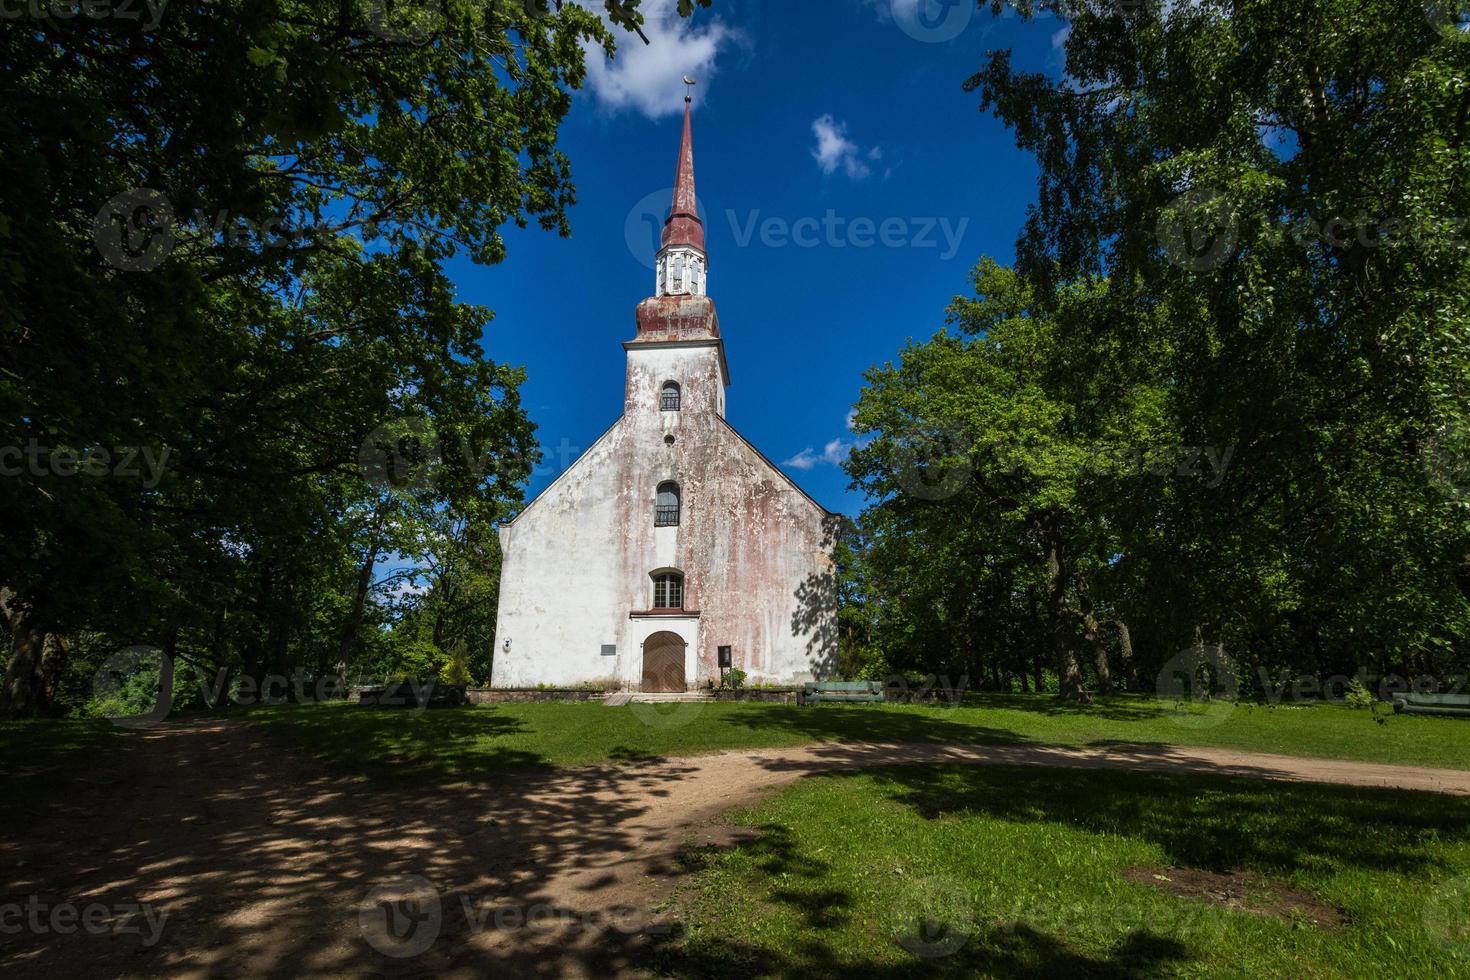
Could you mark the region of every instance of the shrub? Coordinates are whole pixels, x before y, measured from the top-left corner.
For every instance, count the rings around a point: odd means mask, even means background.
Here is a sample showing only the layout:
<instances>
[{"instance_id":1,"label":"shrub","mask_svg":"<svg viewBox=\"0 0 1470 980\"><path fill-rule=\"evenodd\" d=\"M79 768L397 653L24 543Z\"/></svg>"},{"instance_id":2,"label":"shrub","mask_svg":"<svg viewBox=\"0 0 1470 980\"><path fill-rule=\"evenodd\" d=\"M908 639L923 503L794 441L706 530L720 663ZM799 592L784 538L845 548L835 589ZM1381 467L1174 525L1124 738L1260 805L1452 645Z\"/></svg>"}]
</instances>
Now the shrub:
<instances>
[{"instance_id":1,"label":"shrub","mask_svg":"<svg viewBox=\"0 0 1470 980\"><path fill-rule=\"evenodd\" d=\"M1354 678L1349 685L1345 697L1346 703L1353 708L1370 708L1375 704L1375 699L1365 686L1360 678Z\"/></svg>"}]
</instances>

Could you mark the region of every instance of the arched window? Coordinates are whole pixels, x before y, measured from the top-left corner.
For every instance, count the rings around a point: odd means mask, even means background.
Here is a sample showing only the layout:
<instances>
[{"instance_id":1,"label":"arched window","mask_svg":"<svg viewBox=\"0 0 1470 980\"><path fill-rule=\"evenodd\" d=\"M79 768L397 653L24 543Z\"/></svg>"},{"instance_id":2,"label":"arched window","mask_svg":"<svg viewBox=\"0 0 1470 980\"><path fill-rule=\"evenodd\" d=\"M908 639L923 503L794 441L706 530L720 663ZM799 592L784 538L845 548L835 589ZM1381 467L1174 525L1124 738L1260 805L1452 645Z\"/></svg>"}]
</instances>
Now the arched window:
<instances>
[{"instance_id":1,"label":"arched window","mask_svg":"<svg viewBox=\"0 0 1470 980\"><path fill-rule=\"evenodd\" d=\"M654 595L653 608L660 610L675 610L683 608L683 575L676 571L662 571L653 574L654 586Z\"/></svg>"},{"instance_id":2,"label":"arched window","mask_svg":"<svg viewBox=\"0 0 1470 980\"><path fill-rule=\"evenodd\" d=\"M681 407L681 390L679 385L672 380L662 385L660 402L662 411L679 411Z\"/></svg>"},{"instance_id":3,"label":"arched window","mask_svg":"<svg viewBox=\"0 0 1470 980\"><path fill-rule=\"evenodd\" d=\"M676 526L680 524L680 489L677 483L667 482L659 485L657 490L655 527Z\"/></svg>"}]
</instances>

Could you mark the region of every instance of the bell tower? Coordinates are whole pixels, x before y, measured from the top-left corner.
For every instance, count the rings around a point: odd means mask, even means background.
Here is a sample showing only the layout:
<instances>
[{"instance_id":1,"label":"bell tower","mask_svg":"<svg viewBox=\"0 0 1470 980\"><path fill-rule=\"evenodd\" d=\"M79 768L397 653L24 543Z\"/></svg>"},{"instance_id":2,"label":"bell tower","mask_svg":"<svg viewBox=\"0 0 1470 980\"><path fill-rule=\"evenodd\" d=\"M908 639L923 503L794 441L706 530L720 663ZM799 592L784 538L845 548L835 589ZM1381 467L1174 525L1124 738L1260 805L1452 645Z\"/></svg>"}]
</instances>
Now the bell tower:
<instances>
[{"instance_id":1,"label":"bell tower","mask_svg":"<svg viewBox=\"0 0 1470 980\"><path fill-rule=\"evenodd\" d=\"M692 131L692 98L686 95L684 124L672 208L662 233L660 250L656 262L656 297L689 295L706 296L708 263L703 226L697 210L693 164Z\"/></svg>"},{"instance_id":2,"label":"bell tower","mask_svg":"<svg viewBox=\"0 0 1470 980\"><path fill-rule=\"evenodd\" d=\"M707 410L724 417L725 391L729 384L728 367L714 303L707 294L708 261L703 223L699 216L695 188L692 136L692 99L686 95L683 130L672 207L664 226L656 262L655 294L639 304L636 311L637 337L624 344L628 357L625 412L658 411L659 399L652 394L671 382L680 386L685 407L694 411Z\"/></svg>"}]
</instances>

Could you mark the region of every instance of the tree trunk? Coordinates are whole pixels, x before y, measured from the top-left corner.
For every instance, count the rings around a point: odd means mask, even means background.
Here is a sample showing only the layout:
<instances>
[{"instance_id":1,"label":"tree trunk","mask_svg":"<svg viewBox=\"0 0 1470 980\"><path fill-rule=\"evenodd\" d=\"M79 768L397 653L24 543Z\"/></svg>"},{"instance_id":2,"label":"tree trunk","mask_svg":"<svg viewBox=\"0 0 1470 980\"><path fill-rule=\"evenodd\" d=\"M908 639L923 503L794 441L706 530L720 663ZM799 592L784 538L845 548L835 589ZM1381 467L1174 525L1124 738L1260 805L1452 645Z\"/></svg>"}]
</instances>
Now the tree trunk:
<instances>
[{"instance_id":1,"label":"tree trunk","mask_svg":"<svg viewBox=\"0 0 1470 980\"><path fill-rule=\"evenodd\" d=\"M1120 653L1120 665L1124 673L1125 678L1131 681L1135 680L1134 673L1136 668L1130 631L1126 622L1118 618L1115 622L1119 635ZM1136 688L1136 684L1130 684L1130 688Z\"/></svg>"},{"instance_id":2,"label":"tree trunk","mask_svg":"<svg viewBox=\"0 0 1470 980\"><path fill-rule=\"evenodd\" d=\"M380 504L373 517L373 531L368 550L360 567L355 585L353 603L339 639L337 650L337 658L334 668L345 688L345 674L356 642L372 581L373 572L381 545L383 504Z\"/></svg>"},{"instance_id":3,"label":"tree trunk","mask_svg":"<svg viewBox=\"0 0 1470 980\"><path fill-rule=\"evenodd\" d=\"M1097 675L1099 692L1103 694L1112 694L1113 686L1106 643L1104 641L1097 623L1089 617L1088 629L1089 633L1089 640L1092 644L1094 649L1094 664Z\"/></svg>"},{"instance_id":4,"label":"tree trunk","mask_svg":"<svg viewBox=\"0 0 1470 980\"><path fill-rule=\"evenodd\" d=\"M0 615L3 615L12 637L11 648L0 693L0 714L11 716L29 715L36 711L38 687L37 671L44 655L45 635L30 617L26 608L10 589L0 589Z\"/></svg>"},{"instance_id":5,"label":"tree trunk","mask_svg":"<svg viewBox=\"0 0 1470 980\"><path fill-rule=\"evenodd\" d=\"M1107 647L1100 624L1096 617L1094 607L1087 588L1085 578L1079 576L1079 603L1080 617L1084 635L1093 652L1099 692L1105 694L1112 694L1113 687Z\"/></svg>"},{"instance_id":6,"label":"tree trunk","mask_svg":"<svg viewBox=\"0 0 1470 980\"><path fill-rule=\"evenodd\" d=\"M0 689L0 714L18 716L32 714L36 707L37 682L36 669L43 655L44 635L28 621L23 620L13 633L12 648L5 672L3 689Z\"/></svg>"},{"instance_id":7,"label":"tree trunk","mask_svg":"<svg viewBox=\"0 0 1470 980\"><path fill-rule=\"evenodd\" d=\"M43 645L43 650L38 679L38 692L34 710L38 712L52 712L61 681L69 662L71 651L70 641L59 634L48 634Z\"/></svg>"},{"instance_id":8,"label":"tree trunk","mask_svg":"<svg viewBox=\"0 0 1470 980\"><path fill-rule=\"evenodd\" d=\"M253 694L241 695L252 699L245 703L261 704L265 695L264 687L267 670L265 638L268 626L273 620L273 602L274 580L272 571L268 566L261 571L259 590L255 599L254 618L242 651L241 681L247 690L253 689Z\"/></svg>"},{"instance_id":9,"label":"tree trunk","mask_svg":"<svg viewBox=\"0 0 1470 980\"><path fill-rule=\"evenodd\" d=\"M1047 605L1059 680L1059 697L1068 700L1080 700L1082 690L1082 680L1080 667L1069 636L1069 618L1066 614L1064 596L1065 586L1060 545L1054 536L1049 536L1047 558L1048 588Z\"/></svg>"},{"instance_id":10,"label":"tree trunk","mask_svg":"<svg viewBox=\"0 0 1470 980\"><path fill-rule=\"evenodd\" d=\"M207 706L216 710L226 707L230 704L229 694L231 681L225 638L225 629L227 617L227 607L222 604L216 612L215 620L211 644L211 657L214 674L207 680L214 701Z\"/></svg>"}]
</instances>

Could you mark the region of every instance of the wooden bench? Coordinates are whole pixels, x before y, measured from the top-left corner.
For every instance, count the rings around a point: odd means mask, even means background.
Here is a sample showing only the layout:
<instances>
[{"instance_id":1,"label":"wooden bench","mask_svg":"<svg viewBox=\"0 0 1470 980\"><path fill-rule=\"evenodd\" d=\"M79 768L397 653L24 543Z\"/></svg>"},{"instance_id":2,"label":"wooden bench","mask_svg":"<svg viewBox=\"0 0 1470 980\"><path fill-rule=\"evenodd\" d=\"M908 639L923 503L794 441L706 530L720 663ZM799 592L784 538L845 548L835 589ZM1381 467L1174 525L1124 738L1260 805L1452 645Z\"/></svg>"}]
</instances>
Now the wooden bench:
<instances>
[{"instance_id":1,"label":"wooden bench","mask_svg":"<svg viewBox=\"0 0 1470 980\"><path fill-rule=\"evenodd\" d=\"M443 684L435 680L416 685L406 681L397 681L381 687L359 689L359 706L398 708L441 707L461 707L469 702L465 686Z\"/></svg>"},{"instance_id":2,"label":"wooden bench","mask_svg":"<svg viewBox=\"0 0 1470 980\"><path fill-rule=\"evenodd\" d=\"M1393 704L1395 712L1418 714L1429 714L1470 717L1470 695L1455 695L1406 693L1393 696Z\"/></svg>"},{"instance_id":3,"label":"wooden bench","mask_svg":"<svg viewBox=\"0 0 1470 980\"><path fill-rule=\"evenodd\" d=\"M809 705L827 702L834 703L881 703L885 701L884 687L881 681L828 681L826 682L807 682L798 696L798 704Z\"/></svg>"}]
</instances>

